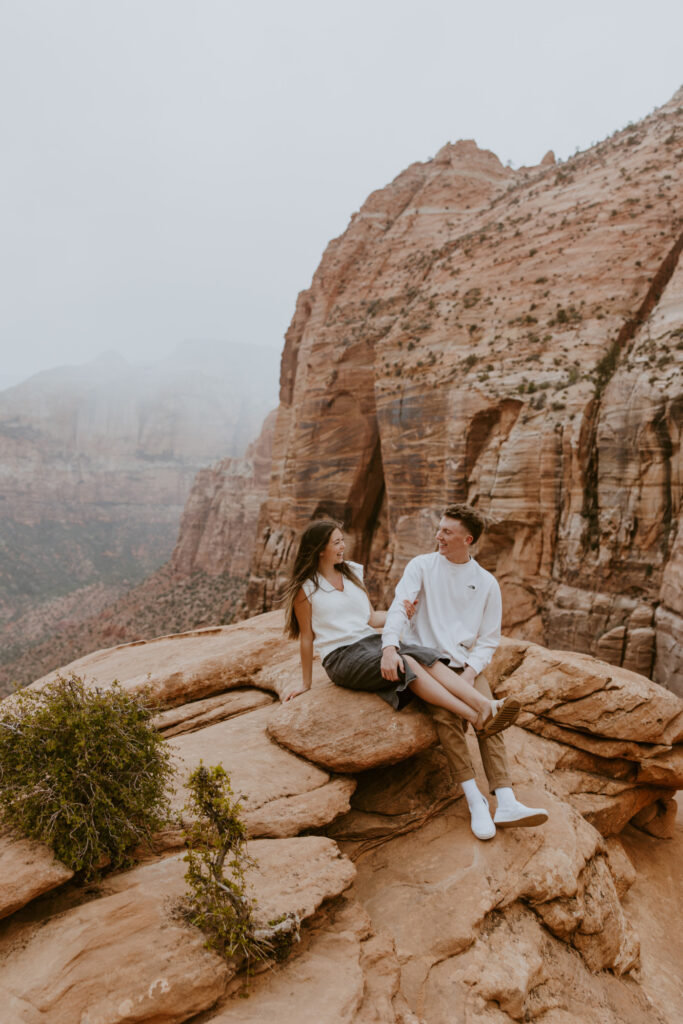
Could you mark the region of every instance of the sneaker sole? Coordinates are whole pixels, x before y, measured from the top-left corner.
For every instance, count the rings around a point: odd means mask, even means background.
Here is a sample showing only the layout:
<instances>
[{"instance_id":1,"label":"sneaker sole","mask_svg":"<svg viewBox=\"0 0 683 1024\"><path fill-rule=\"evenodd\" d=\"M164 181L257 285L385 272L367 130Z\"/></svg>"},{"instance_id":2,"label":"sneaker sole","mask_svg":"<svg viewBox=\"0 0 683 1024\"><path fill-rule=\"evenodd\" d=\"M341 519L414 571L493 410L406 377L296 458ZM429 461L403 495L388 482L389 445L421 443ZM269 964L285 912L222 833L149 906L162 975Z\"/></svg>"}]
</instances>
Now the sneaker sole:
<instances>
[{"instance_id":1,"label":"sneaker sole","mask_svg":"<svg viewBox=\"0 0 683 1024\"><path fill-rule=\"evenodd\" d=\"M496 734L506 729L514 723L522 710L522 706L520 702L511 698L507 698L504 706L498 713L490 723L477 733L478 738L487 738Z\"/></svg>"},{"instance_id":2,"label":"sneaker sole","mask_svg":"<svg viewBox=\"0 0 683 1024\"><path fill-rule=\"evenodd\" d=\"M495 821L496 829L502 829L518 827L529 827L544 824L548 819L548 814L540 813L513 821Z\"/></svg>"}]
</instances>

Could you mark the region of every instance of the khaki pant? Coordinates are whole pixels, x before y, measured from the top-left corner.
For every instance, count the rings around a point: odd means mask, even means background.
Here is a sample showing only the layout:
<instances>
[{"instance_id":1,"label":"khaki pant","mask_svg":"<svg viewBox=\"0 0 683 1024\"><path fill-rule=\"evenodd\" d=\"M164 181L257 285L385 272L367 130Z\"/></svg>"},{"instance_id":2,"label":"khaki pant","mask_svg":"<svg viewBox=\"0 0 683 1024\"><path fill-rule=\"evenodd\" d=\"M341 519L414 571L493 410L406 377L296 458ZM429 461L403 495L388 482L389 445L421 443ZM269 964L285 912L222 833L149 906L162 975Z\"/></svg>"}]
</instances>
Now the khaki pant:
<instances>
[{"instance_id":1,"label":"khaki pant","mask_svg":"<svg viewBox=\"0 0 683 1024\"><path fill-rule=\"evenodd\" d=\"M435 722L440 741L452 770L455 781L460 782L476 777L465 737L465 729L468 724L464 719L446 709L426 704ZM511 787L508 763L502 734L496 734L488 738L479 739L479 747L484 769L491 792L499 787ZM475 688L486 697L491 698L492 694L488 681L484 673L479 673L474 682Z\"/></svg>"}]
</instances>

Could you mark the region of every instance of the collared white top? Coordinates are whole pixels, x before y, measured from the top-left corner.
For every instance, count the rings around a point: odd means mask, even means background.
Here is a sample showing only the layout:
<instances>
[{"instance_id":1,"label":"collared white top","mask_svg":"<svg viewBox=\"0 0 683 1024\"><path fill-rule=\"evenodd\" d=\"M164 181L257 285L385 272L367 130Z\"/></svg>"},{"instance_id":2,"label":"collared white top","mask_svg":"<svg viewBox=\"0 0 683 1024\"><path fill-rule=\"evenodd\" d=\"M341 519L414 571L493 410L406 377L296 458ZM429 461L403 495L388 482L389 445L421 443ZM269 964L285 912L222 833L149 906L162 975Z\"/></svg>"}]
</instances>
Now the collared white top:
<instances>
[{"instance_id":1,"label":"collared white top","mask_svg":"<svg viewBox=\"0 0 683 1024\"><path fill-rule=\"evenodd\" d=\"M366 593L349 579L343 578L343 590L337 590L319 573L314 580L306 580L303 585L304 592L311 604L312 614L312 627L314 635L314 648L322 660L332 651L340 647L347 646L367 636L376 635L376 631L367 623L371 613L371 606ZM359 579L363 580L363 566L349 561L345 563L355 572Z\"/></svg>"}]
</instances>

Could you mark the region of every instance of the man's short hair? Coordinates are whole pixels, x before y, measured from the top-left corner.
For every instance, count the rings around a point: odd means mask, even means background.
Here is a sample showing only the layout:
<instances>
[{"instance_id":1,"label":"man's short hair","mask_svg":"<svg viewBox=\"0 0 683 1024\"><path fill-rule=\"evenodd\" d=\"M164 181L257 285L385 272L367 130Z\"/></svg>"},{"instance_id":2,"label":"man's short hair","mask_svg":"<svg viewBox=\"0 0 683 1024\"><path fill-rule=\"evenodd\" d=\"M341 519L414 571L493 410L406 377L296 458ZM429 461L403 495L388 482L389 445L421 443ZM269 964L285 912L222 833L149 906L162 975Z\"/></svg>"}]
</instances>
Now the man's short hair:
<instances>
[{"instance_id":1,"label":"man's short hair","mask_svg":"<svg viewBox=\"0 0 683 1024\"><path fill-rule=\"evenodd\" d=\"M478 541L487 524L485 517L477 509L470 505L465 503L458 503L447 506L441 514L446 517L454 519L462 523L472 536L474 542Z\"/></svg>"}]
</instances>

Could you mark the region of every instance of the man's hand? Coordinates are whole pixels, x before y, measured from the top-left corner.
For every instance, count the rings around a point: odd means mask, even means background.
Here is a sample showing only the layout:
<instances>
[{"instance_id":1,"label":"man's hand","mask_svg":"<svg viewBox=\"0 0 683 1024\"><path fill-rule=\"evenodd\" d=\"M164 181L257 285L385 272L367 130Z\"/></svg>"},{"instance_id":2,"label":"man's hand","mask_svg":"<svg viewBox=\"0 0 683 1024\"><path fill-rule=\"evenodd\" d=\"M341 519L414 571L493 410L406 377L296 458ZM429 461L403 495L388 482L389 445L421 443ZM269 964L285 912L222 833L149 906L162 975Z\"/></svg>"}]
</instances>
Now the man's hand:
<instances>
[{"instance_id":1,"label":"man's hand","mask_svg":"<svg viewBox=\"0 0 683 1024\"><path fill-rule=\"evenodd\" d=\"M397 681L399 677L398 670L404 672L404 664L402 659L399 655L396 647L388 646L383 649L381 664L381 674L383 678L392 681Z\"/></svg>"},{"instance_id":2,"label":"man's hand","mask_svg":"<svg viewBox=\"0 0 683 1024\"><path fill-rule=\"evenodd\" d=\"M308 687L304 687L302 684L298 686L281 696L281 701L286 702L308 691Z\"/></svg>"}]
</instances>

